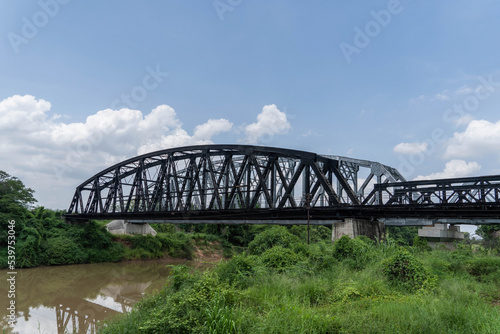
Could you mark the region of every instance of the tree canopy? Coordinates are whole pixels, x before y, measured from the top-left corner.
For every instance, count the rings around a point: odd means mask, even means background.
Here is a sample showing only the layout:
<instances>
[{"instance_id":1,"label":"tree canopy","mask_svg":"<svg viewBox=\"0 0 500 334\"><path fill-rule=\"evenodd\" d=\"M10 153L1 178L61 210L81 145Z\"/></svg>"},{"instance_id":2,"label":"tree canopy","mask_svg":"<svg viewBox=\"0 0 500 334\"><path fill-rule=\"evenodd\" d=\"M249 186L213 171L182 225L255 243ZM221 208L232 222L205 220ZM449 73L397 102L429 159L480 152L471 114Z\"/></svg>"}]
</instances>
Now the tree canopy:
<instances>
[{"instance_id":1,"label":"tree canopy","mask_svg":"<svg viewBox=\"0 0 500 334\"><path fill-rule=\"evenodd\" d=\"M26 187L21 180L12 176L5 172L0 170L0 213L19 215L33 204L37 201L33 196L34 190Z\"/></svg>"}]
</instances>

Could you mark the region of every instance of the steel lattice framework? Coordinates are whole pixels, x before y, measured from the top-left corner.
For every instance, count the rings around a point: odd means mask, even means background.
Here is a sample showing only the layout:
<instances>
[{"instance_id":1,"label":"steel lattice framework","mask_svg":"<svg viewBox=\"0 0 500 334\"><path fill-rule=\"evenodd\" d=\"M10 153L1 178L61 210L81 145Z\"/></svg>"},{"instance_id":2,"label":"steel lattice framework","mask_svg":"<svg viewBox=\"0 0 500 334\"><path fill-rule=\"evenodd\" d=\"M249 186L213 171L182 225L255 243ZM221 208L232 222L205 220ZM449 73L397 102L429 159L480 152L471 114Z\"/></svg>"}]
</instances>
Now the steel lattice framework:
<instances>
[{"instance_id":1,"label":"steel lattice framework","mask_svg":"<svg viewBox=\"0 0 500 334\"><path fill-rule=\"evenodd\" d=\"M313 208L348 207L361 205L375 181L379 183L405 181L396 169L374 162L337 156L325 156L307 152L277 148L240 145L202 145L163 150L130 159L109 168L95 175L77 187L66 217L70 219L75 218L117 217L146 218L156 217L169 218L189 217L193 219L217 217L235 218L253 213L254 217L293 218L295 209L302 209L306 204ZM361 177L360 171L364 172L365 177Z\"/></svg>"},{"instance_id":2,"label":"steel lattice framework","mask_svg":"<svg viewBox=\"0 0 500 334\"><path fill-rule=\"evenodd\" d=\"M407 224L400 219L461 219L470 224L470 219L476 219L475 223L500 223L500 176L490 176L422 181L406 181L396 169L376 162L279 148L242 145L201 145L163 150L139 156L125 161L100 172L78 186L65 219L101 219L210 221L214 222L227 221L302 220L306 218L305 207L317 221L342 219L348 217L389 220L398 224Z\"/></svg>"}]
</instances>

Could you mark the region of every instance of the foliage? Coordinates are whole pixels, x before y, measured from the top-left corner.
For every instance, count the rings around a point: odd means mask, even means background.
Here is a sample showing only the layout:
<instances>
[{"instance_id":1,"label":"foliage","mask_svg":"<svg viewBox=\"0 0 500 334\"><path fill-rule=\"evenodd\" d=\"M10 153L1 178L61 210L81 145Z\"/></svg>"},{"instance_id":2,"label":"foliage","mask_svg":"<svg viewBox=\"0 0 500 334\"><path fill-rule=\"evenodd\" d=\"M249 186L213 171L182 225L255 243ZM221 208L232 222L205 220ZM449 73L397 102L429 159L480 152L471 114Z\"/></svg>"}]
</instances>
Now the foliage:
<instances>
[{"instance_id":1,"label":"foliage","mask_svg":"<svg viewBox=\"0 0 500 334\"><path fill-rule=\"evenodd\" d=\"M220 280L231 285L234 285L242 287L247 286L252 282L248 279L252 277L255 272L255 268L257 265L257 258L253 256L246 255L244 252L233 257L230 261L222 262L215 268L220 279Z\"/></svg>"},{"instance_id":2,"label":"foliage","mask_svg":"<svg viewBox=\"0 0 500 334\"><path fill-rule=\"evenodd\" d=\"M82 263L86 262L86 255L82 247L69 238L65 236L58 236L56 237L52 237L46 240L44 246L47 258L46 264L50 265L73 264L78 263Z\"/></svg>"},{"instance_id":3,"label":"foliage","mask_svg":"<svg viewBox=\"0 0 500 334\"><path fill-rule=\"evenodd\" d=\"M252 242L250 242L248 249L250 254L259 255L263 253L267 250L275 246L281 246L285 248L302 249L303 244L298 237L290 233L285 227L281 226L273 226L272 228L265 230L257 235Z\"/></svg>"},{"instance_id":4,"label":"foliage","mask_svg":"<svg viewBox=\"0 0 500 334\"><path fill-rule=\"evenodd\" d=\"M350 266L354 269L359 269L363 268L366 263L370 260L370 250L373 246L373 242L369 238L362 236L357 237L353 239L350 239L349 236L344 235L339 239L334 242L332 254L335 259L346 262Z\"/></svg>"},{"instance_id":5,"label":"foliage","mask_svg":"<svg viewBox=\"0 0 500 334\"><path fill-rule=\"evenodd\" d=\"M226 304L226 300L225 296L217 293L215 295L205 308L204 317L205 315L206 320L204 324L204 331L209 334L226 334L237 333L236 325L234 319L233 310Z\"/></svg>"},{"instance_id":6,"label":"foliage","mask_svg":"<svg viewBox=\"0 0 500 334\"><path fill-rule=\"evenodd\" d=\"M315 243L323 241L331 241L332 233L331 229L325 226L316 226L312 225L314 226L310 226L309 237L311 243ZM290 232L298 237L302 242L307 242L307 225L295 225L290 228Z\"/></svg>"},{"instance_id":7,"label":"foliage","mask_svg":"<svg viewBox=\"0 0 500 334\"><path fill-rule=\"evenodd\" d=\"M418 226L386 226L386 233L387 237L392 239L396 241L400 245L411 245L415 238L418 237Z\"/></svg>"},{"instance_id":8,"label":"foliage","mask_svg":"<svg viewBox=\"0 0 500 334\"><path fill-rule=\"evenodd\" d=\"M420 289L428 278L428 275L422 264L415 257L405 250L401 250L396 255L385 261L383 271L390 281L403 287L412 290Z\"/></svg>"},{"instance_id":9,"label":"foliage","mask_svg":"<svg viewBox=\"0 0 500 334\"><path fill-rule=\"evenodd\" d=\"M37 201L33 196L34 191L30 188L26 188L22 181L21 181L15 177L11 176L5 172L0 170L0 213L19 213L23 208L26 209Z\"/></svg>"},{"instance_id":10,"label":"foliage","mask_svg":"<svg viewBox=\"0 0 500 334\"><path fill-rule=\"evenodd\" d=\"M260 255L240 254L202 274L180 267L174 267L170 282L163 291L144 300L130 315L111 321L102 333L371 333L498 333L500 328L500 309L494 306L499 301L498 257L472 252L468 247L451 252L438 250L423 253L416 245L403 249L392 243L376 244L363 238L344 239L338 246L321 243L313 244L307 254L293 252L293 243L288 248L281 245L268 248ZM354 259L360 254L370 259L360 268L353 268L348 259ZM337 255L342 254L338 259L333 257L334 249ZM360 253L356 247L363 247Z\"/></svg>"},{"instance_id":11,"label":"foliage","mask_svg":"<svg viewBox=\"0 0 500 334\"><path fill-rule=\"evenodd\" d=\"M493 236L495 232L500 231L500 226L498 225L481 225L477 228L476 232L479 236L486 240L490 240L494 238L494 236Z\"/></svg>"},{"instance_id":12,"label":"foliage","mask_svg":"<svg viewBox=\"0 0 500 334\"><path fill-rule=\"evenodd\" d=\"M500 283L500 257L485 256L470 258L466 263L466 269L468 273L469 273L481 281L491 280L491 281Z\"/></svg>"},{"instance_id":13,"label":"foliage","mask_svg":"<svg viewBox=\"0 0 500 334\"><path fill-rule=\"evenodd\" d=\"M482 244L486 247L492 249L496 249L500 254L500 225L481 225L476 231L477 234L483 238Z\"/></svg>"},{"instance_id":14,"label":"foliage","mask_svg":"<svg viewBox=\"0 0 500 334\"><path fill-rule=\"evenodd\" d=\"M428 241L424 238L416 236L413 240L412 244L417 250L422 251L430 251L433 249L428 245Z\"/></svg>"},{"instance_id":15,"label":"foliage","mask_svg":"<svg viewBox=\"0 0 500 334\"><path fill-rule=\"evenodd\" d=\"M295 265L300 261L303 260L303 256L301 254L297 254L291 249L283 247L279 245L266 250L260 257L262 262L266 267L273 268L281 272Z\"/></svg>"}]
</instances>

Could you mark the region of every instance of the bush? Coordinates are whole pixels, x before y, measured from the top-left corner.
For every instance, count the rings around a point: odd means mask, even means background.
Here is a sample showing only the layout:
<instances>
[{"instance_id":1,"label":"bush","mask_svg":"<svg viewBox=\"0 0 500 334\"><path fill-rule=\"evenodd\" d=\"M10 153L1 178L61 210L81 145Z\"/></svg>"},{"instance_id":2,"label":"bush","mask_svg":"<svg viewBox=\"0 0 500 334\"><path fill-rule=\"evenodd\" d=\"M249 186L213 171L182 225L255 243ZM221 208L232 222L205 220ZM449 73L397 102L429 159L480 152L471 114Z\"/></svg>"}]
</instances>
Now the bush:
<instances>
[{"instance_id":1,"label":"bush","mask_svg":"<svg viewBox=\"0 0 500 334\"><path fill-rule=\"evenodd\" d=\"M424 238L416 236L413 240L413 245L417 250L422 251L432 251L432 248L428 245L428 241Z\"/></svg>"},{"instance_id":2,"label":"bush","mask_svg":"<svg viewBox=\"0 0 500 334\"><path fill-rule=\"evenodd\" d=\"M325 226L316 226L312 225L314 226L310 226L309 237L311 243L315 243L323 241L331 241L332 233L331 229ZM295 225L290 228L290 232L300 238L303 242L307 242L307 225Z\"/></svg>"},{"instance_id":3,"label":"bush","mask_svg":"<svg viewBox=\"0 0 500 334\"><path fill-rule=\"evenodd\" d=\"M479 257L469 260L466 264L466 268L467 272L476 277L480 281L484 281L490 279L491 281L491 277L499 278L500 268L500 257L494 257L488 256L490 257Z\"/></svg>"},{"instance_id":4,"label":"bush","mask_svg":"<svg viewBox=\"0 0 500 334\"><path fill-rule=\"evenodd\" d=\"M276 246L272 248L265 251L261 256L261 260L263 264L267 267L273 268L279 271L283 271L295 265L302 260L303 260L303 256L297 254L290 249L280 246Z\"/></svg>"},{"instance_id":5,"label":"bush","mask_svg":"<svg viewBox=\"0 0 500 334\"><path fill-rule=\"evenodd\" d=\"M412 290L416 290L422 287L428 278L428 275L421 263L416 259L406 250L401 250L393 257L385 261L383 265L384 267L383 271L390 281L405 288Z\"/></svg>"},{"instance_id":6,"label":"bush","mask_svg":"<svg viewBox=\"0 0 500 334\"><path fill-rule=\"evenodd\" d=\"M344 235L338 240L334 242L333 247L332 256L339 261L343 261L349 266L353 269L362 269L370 259L370 250L373 246L373 241L366 237L357 237L354 239L350 239L349 236Z\"/></svg>"},{"instance_id":7,"label":"bush","mask_svg":"<svg viewBox=\"0 0 500 334\"><path fill-rule=\"evenodd\" d=\"M81 263L85 263L87 259L86 255L82 247L76 243L72 240L65 236L60 236L47 239L45 244L47 260L47 264L51 265L74 264Z\"/></svg>"},{"instance_id":8,"label":"bush","mask_svg":"<svg viewBox=\"0 0 500 334\"><path fill-rule=\"evenodd\" d=\"M173 257L191 259L193 258L194 251L194 247L193 242L191 238L185 234L181 232L176 232L172 234L165 234L157 235L156 238L160 244L160 250L164 252L168 255Z\"/></svg>"},{"instance_id":9,"label":"bush","mask_svg":"<svg viewBox=\"0 0 500 334\"><path fill-rule=\"evenodd\" d=\"M217 267L216 270L221 281L225 282L229 284L234 285L241 287L245 287L249 285L250 282L249 279L254 273L254 267L257 261L254 256L248 256L243 253L238 255L237 255L230 260L229 261L220 263Z\"/></svg>"},{"instance_id":10,"label":"bush","mask_svg":"<svg viewBox=\"0 0 500 334\"><path fill-rule=\"evenodd\" d=\"M290 233L285 227L281 226L275 226L258 234L255 238L249 245L249 250L250 254L258 255L262 254L267 250L272 248L275 246L281 246L285 248L295 248L299 247L303 244L298 237Z\"/></svg>"}]
</instances>

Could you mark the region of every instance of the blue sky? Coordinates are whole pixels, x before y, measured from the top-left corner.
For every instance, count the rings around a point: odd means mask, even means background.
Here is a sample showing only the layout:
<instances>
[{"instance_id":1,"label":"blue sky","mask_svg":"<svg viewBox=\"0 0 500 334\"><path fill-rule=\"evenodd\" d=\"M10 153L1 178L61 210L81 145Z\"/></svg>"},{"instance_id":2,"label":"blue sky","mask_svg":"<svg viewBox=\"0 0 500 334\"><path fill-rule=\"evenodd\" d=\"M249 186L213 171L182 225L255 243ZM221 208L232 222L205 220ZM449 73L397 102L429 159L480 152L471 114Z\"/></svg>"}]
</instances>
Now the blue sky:
<instances>
[{"instance_id":1,"label":"blue sky","mask_svg":"<svg viewBox=\"0 0 500 334\"><path fill-rule=\"evenodd\" d=\"M113 163L149 150L194 143L247 143L290 148L378 161L400 169L407 179L499 174L500 120L500 44L498 40L500 3L493 1L264 1L234 0L206 1L70 1L64 0L18 1L2 1L0 16L0 167L35 189L39 204L54 208L67 208L76 185Z\"/></svg>"}]
</instances>

